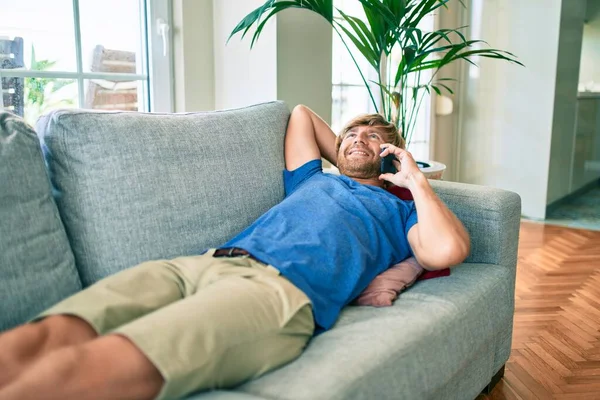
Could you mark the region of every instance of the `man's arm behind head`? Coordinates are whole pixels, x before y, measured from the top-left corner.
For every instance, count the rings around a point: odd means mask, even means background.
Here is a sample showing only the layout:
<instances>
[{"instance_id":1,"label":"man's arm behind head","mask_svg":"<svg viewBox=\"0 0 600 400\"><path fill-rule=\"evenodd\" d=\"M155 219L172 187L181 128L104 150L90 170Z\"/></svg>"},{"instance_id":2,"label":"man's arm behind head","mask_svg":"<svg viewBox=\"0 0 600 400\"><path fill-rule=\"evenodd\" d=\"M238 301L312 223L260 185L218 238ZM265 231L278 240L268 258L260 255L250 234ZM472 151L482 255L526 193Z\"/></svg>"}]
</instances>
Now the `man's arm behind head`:
<instances>
[{"instance_id":1,"label":"man's arm behind head","mask_svg":"<svg viewBox=\"0 0 600 400\"><path fill-rule=\"evenodd\" d=\"M285 157L286 169L290 171L294 170L309 161L323 157L336 166L337 158L335 148L335 135L328 125L320 117L307 107L303 105L298 105L293 109L289 120L285 138Z\"/></svg>"}]
</instances>

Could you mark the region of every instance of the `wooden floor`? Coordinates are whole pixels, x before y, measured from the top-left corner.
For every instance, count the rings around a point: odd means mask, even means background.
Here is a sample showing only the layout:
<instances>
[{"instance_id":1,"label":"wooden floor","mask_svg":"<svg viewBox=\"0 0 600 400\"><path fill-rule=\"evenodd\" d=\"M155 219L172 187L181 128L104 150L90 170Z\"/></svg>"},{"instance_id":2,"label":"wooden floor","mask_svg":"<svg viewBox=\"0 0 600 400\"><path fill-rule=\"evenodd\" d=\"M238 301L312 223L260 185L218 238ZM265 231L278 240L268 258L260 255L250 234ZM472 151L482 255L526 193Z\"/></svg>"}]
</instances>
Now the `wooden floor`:
<instances>
[{"instance_id":1,"label":"wooden floor","mask_svg":"<svg viewBox=\"0 0 600 400\"><path fill-rule=\"evenodd\" d=\"M517 274L514 328L511 358L507 363L504 377L489 396L481 395L476 400L527 399L572 399L583 400L600 399L600 232L575 229L522 222L520 235Z\"/></svg>"}]
</instances>

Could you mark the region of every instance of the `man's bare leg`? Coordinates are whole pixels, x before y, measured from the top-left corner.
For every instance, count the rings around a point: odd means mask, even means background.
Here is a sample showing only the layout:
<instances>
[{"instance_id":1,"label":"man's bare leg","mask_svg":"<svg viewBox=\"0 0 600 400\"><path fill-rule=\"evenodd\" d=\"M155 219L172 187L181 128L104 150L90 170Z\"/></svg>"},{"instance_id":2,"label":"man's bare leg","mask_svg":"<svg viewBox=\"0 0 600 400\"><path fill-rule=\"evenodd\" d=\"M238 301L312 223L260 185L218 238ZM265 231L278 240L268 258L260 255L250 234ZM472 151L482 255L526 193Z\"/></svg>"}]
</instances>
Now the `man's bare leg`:
<instances>
[{"instance_id":1,"label":"man's bare leg","mask_svg":"<svg viewBox=\"0 0 600 400\"><path fill-rule=\"evenodd\" d=\"M65 347L47 354L20 374L14 381L0 390L0 400L39 398L41 393L44 399L59 399L63 400L74 399L147 399L155 397L159 392L163 384L163 379L159 372L135 345L123 336L115 335L106 335L81 345Z\"/></svg>"},{"instance_id":2,"label":"man's bare leg","mask_svg":"<svg viewBox=\"0 0 600 400\"><path fill-rule=\"evenodd\" d=\"M44 356L51 352L66 346L78 345L97 337L96 332L88 323L77 317L60 315L46 318L39 322L26 324L6 332L0 335L0 384L0 389L16 378L23 371Z\"/></svg>"}]
</instances>

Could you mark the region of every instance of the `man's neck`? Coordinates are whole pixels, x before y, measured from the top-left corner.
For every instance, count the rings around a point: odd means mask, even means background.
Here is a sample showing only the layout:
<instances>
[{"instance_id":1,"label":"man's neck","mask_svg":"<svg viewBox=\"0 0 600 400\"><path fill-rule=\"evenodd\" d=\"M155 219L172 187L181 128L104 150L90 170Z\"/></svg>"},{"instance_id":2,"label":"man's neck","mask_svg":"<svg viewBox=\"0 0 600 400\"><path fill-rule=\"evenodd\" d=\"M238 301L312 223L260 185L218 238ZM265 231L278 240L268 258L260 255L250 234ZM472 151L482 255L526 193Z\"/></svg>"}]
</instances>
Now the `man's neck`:
<instances>
[{"instance_id":1,"label":"man's neck","mask_svg":"<svg viewBox=\"0 0 600 400\"><path fill-rule=\"evenodd\" d=\"M350 178L362 184L374 186L382 188L385 188L385 181L381 180L378 179L378 177L368 178L358 178L347 176Z\"/></svg>"}]
</instances>

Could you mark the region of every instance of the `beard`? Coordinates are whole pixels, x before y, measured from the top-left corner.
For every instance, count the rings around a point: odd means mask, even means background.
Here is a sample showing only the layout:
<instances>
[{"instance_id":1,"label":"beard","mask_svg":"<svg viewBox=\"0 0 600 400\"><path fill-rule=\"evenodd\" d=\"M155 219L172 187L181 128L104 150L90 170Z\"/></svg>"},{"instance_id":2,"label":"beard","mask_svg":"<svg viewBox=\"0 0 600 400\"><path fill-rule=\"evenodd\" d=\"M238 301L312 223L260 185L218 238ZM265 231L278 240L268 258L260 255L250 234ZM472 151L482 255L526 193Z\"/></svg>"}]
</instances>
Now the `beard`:
<instances>
[{"instance_id":1,"label":"beard","mask_svg":"<svg viewBox=\"0 0 600 400\"><path fill-rule=\"evenodd\" d=\"M381 169L381 164L379 160L361 159L347 159L344 154L339 153L337 159L337 167L342 175L345 175L349 177L367 179L377 177L381 174L380 167Z\"/></svg>"}]
</instances>

